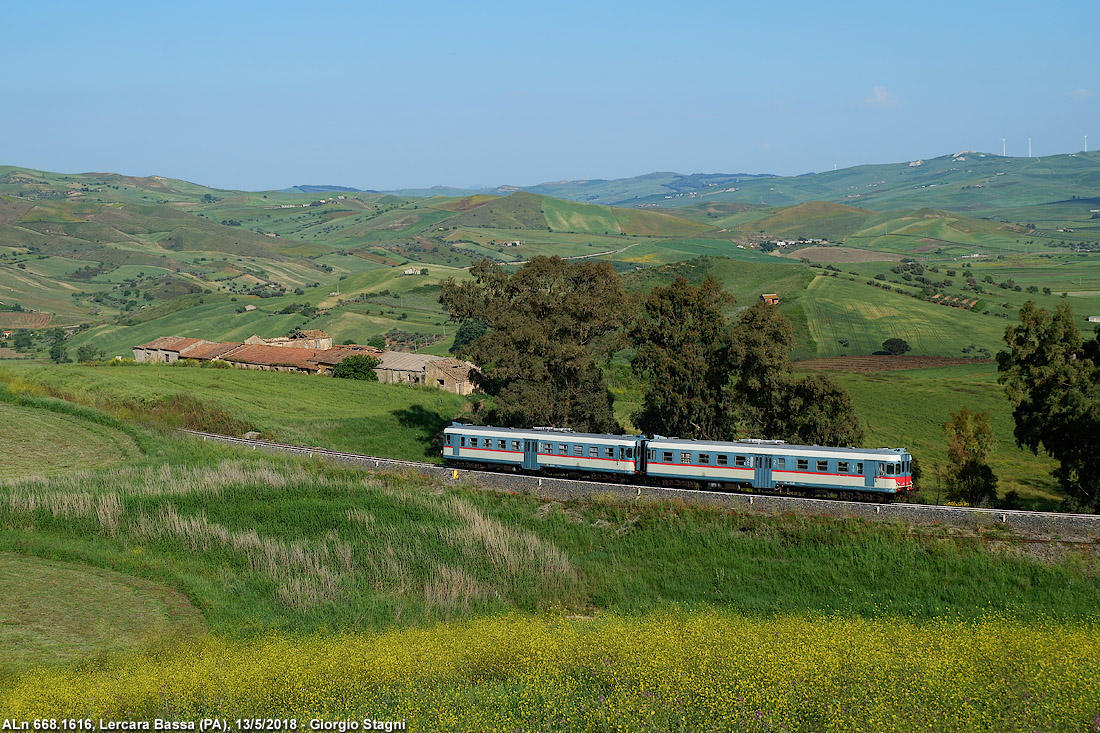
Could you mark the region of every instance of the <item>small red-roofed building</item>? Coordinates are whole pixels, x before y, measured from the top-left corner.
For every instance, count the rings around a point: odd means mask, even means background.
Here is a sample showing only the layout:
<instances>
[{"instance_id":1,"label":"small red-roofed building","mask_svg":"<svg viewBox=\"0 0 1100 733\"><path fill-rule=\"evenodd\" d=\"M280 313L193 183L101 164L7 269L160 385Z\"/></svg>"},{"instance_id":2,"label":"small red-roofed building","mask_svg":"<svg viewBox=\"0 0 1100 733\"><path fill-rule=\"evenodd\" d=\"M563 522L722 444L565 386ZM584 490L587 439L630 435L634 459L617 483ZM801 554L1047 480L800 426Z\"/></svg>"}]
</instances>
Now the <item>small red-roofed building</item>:
<instances>
[{"instance_id":1,"label":"small red-roofed building","mask_svg":"<svg viewBox=\"0 0 1100 733\"><path fill-rule=\"evenodd\" d=\"M171 363L186 357L187 350L199 344L212 343L201 339L178 337L161 337L142 345L133 347L134 360L139 362L162 363Z\"/></svg>"}]
</instances>

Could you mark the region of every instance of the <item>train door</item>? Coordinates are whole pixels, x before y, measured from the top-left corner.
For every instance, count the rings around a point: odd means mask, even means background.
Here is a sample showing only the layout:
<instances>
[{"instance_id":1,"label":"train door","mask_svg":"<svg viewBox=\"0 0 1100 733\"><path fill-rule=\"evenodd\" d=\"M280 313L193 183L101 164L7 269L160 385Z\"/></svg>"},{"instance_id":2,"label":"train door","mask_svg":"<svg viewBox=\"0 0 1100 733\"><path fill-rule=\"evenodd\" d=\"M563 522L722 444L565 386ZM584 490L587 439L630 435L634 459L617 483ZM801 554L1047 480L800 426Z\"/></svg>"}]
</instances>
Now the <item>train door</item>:
<instances>
[{"instance_id":1,"label":"train door","mask_svg":"<svg viewBox=\"0 0 1100 733\"><path fill-rule=\"evenodd\" d=\"M522 467L526 470L536 470L539 468L537 451L538 443L536 440L526 439L524 442L524 451Z\"/></svg>"},{"instance_id":2,"label":"train door","mask_svg":"<svg viewBox=\"0 0 1100 733\"><path fill-rule=\"evenodd\" d=\"M772 456L754 456L754 479L753 484L755 488L766 489L770 489L774 488L774 483L771 476Z\"/></svg>"}]
</instances>

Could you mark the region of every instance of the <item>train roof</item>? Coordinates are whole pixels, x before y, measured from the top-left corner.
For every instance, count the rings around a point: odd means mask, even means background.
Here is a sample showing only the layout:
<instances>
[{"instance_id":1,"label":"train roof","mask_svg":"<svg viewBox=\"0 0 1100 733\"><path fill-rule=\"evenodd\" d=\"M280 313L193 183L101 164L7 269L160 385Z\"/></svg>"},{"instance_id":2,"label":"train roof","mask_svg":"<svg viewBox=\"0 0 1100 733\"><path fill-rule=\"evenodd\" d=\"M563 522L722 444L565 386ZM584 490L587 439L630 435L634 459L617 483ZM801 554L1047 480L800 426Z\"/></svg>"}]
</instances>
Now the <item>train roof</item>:
<instances>
[{"instance_id":1,"label":"train roof","mask_svg":"<svg viewBox=\"0 0 1100 733\"><path fill-rule=\"evenodd\" d=\"M532 428L528 429L470 425L464 424L453 424L445 430L460 429L464 432L472 432L515 437L525 437L538 440L555 440L585 442L611 442L635 445L642 436L602 434L580 433L566 429L548 428Z\"/></svg>"},{"instance_id":2,"label":"train roof","mask_svg":"<svg viewBox=\"0 0 1100 733\"><path fill-rule=\"evenodd\" d=\"M843 458L871 460L896 459L903 454L908 454L908 450L885 448L874 449L790 444L779 441L766 441L746 440L726 442L714 441L686 440L677 438L655 438L647 442L650 447L677 450L690 450L694 451L710 449L716 451L740 452L756 454L763 453L786 456L827 455Z\"/></svg>"},{"instance_id":3,"label":"train roof","mask_svg":"<svg viewBox=\"0 0 1100 733\"><path fill-rule=\"evenodd\" d=\"M790 444L780 441L756 440L744 440L724 442L655 437L647 441L650 447L677 450L707 450L752 453L767 453L771 455L804 456L808 454L820 455L825 454L841 458L872 460L897 459L909 451L899 448L865 449L861 448ZM550 428L507 428L453 423L447 430L457 429L467 432L541 440L555 440L585 442L607 442L635 444L645 436L580 433L566 429Z\"/></svg>"}]
</instances>

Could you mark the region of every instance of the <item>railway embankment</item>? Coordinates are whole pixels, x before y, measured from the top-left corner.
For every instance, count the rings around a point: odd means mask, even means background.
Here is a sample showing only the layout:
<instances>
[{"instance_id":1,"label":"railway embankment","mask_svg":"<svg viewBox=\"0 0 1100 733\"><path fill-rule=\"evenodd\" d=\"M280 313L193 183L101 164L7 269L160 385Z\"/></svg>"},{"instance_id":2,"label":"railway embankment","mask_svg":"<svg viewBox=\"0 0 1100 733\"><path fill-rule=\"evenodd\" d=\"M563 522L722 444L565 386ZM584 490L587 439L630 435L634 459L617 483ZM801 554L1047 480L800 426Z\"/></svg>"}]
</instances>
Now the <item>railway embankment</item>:
<instances>
[{"instance_id":1,"label":"railway embankment","mask_svg":"<svg viewBox=\"0 0 1100 733\"><path fill-rule=\"evenodd\" d=\"M939 526L972 530L1001 526L1021 535L1055 541L1100 543L1100 515L1023 511L906 503L868 503L821 499L597 482L450 468L445 466L375 457L311 447L297 446L184 430L194 436L254 449L314 457L371 470L394 472L415 472L430 476L446 484L465 485L562 501L602 498L623 502L678 501L772 514L793 513L844 518L860 518L872 521L890 521L923 526Z\"/></svg>"}]
</instances>

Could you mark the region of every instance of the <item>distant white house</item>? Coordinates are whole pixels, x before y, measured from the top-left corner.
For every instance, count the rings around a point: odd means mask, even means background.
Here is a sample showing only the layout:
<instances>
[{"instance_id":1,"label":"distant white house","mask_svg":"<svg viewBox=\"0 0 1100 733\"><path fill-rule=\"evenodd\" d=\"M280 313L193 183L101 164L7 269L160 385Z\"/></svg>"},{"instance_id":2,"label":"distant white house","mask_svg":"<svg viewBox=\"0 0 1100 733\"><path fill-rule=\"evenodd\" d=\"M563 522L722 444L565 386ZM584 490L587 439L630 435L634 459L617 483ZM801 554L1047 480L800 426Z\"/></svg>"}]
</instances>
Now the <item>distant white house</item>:
<instances>
[{"instance_id":1,"label":"distant white house","mask_svg":"<svg viewBox=\"0 0 1100 733\"><path fill-rule=\"evenodd\" d=\"M417 268L410 268L403 271L403 275L422 275L422 270Z\"/></svg>"}]
</instances>

